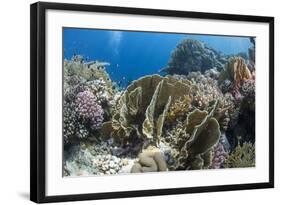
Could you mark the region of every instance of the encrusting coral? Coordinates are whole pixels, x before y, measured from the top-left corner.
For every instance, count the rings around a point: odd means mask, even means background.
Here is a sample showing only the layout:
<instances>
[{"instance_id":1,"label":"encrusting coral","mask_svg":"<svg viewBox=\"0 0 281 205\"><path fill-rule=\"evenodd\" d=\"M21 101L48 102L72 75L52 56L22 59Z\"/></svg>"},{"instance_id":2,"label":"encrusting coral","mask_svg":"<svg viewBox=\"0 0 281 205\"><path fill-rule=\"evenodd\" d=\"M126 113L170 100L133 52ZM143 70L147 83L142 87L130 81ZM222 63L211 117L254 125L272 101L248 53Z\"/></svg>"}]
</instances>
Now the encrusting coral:
<instances>
[{"instance_id":1,"label":"encrusting coral","mask_svg":"<svg viewBox=\"0 0 281 205\"><path fill-rule=\"evenodd\" d=\"M142 153L140 153L138 157L138 161L136 161L131 169L131 173L146 172L152 172L163 171L167 171L167 166L164 157L158 148L148 147L147 149L142 151Z\"/></svg>"},{"instance_id":2,"label":"encrusting coral","mask_svg":"<svg viewBox=\"0 0 281 205\"><path fill-rule=\"evenodd\" d=\"M226 158L224 163L224 167L228 168L243 167L254 167L255 165L255 145L251 143L244 142L242 145L242 147L239 143L232 153Z\"/></svg>"},{"instance_id":3,"label":"encrusting coral","mask_svg":"<svg viewBox=\"0 0 281 205\"><path fill-rule=\"evenodd\" d=\"M186 75L193 71L199 71L203 72L207 70L215 67L219 70L223 69L223 65L226 61L225 57L221 54L213 49L208 47L204 44L199 41L191 39L184 39L181 43L177 45L176 49L173 52L168 63L167 67L166 67L161 70L169 74L181 74Z\"/></svg>"}]
</instances>

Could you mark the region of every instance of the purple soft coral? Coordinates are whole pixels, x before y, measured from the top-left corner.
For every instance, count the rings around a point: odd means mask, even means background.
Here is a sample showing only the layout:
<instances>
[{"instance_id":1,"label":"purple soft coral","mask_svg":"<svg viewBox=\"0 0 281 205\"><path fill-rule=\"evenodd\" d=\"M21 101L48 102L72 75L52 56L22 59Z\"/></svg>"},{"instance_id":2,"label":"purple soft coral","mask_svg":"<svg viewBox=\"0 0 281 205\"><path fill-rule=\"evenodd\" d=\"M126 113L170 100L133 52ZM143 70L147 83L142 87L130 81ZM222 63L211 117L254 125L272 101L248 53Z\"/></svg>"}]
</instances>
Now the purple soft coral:
<instances>
[{"instance_id":1,"label":"purple soft coral","mask_svg":"<svg viewBox=\"0 0 281 205\"><path fill-rule=\"evenodd\" d=\"M98 104L96 96L91 92L87 90L86 91L80 92L77 94L76 99L76 108L79 115L83 120L89 121L92 129L96 129L100 128L103 121L103 116L104 112L101 106Z\"/></svg>"}]
</instances>

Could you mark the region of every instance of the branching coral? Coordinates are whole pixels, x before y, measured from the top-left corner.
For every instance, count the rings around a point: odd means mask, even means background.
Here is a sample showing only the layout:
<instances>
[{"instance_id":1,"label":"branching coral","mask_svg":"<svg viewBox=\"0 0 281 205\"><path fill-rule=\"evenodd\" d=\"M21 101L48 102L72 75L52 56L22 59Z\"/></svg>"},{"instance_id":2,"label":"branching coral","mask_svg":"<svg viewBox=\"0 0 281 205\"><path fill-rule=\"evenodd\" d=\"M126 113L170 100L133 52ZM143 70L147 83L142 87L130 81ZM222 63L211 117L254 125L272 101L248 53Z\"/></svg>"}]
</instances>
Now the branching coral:
<instances>
[{"instance_id":1,"label":"branching coral","mask_svg":"<svg viewBox=\"0 0 281 205\"><path fill-rule=\"evenodd\" d=\"M215 67L219 69L219 70L223 68L223 65L227 60L219 53L213 49L208 47L199 41L190 39L184 39L181 43L177 45L176 49L174 50L168 63L167 67L161 69L169 74L182 74L186 75L190 72L195 71L199 71L203 72L207 70Z\"/></svg>"},{"instance_id":2,"label":"branching coral","mask_svg":"<svg viewBox=\"0 0 281 205\"><path fill-rule=\"evenodd\" d=\"M102 107L97 103L97 99L93 93L89 91L84 91L79 93L78 92L76 99L76 110L81 118L85 121L90 123L90 125L92 129L96 129L100 128L103 121L103 112L104 114Z\"/></svg>"},{"instance_id":3,"label":"branching coral","mask_svg":"<svg viewBox=\"0 0 281 205\"><path fill-rule=\"evenodd\" d=\"M66 76L72 76L74 75L79 76L87 80L87 81L97 79L101 79L105 81L110 81L110 80L109 76L105 70L105 66L109 65L108 63L104 62L99 62L97 61L85 63L83 60L71 60L69 61L65 60L64 63L64 72Z\"/></svg>"},{"instance_id":4,"label":"branching coral","mask_svg":"<svg viewBox=\"0 0 281 205\"><path fill-rule=\"evenodd\" d=\"M141 153L140 153L138 157L138 161L135 162L131 170L131 173L146 172L150 172L165 171L167 170L167 166L164 157L160 151L156 148L149 147Z\"/></svg>"},{"instance_id":5,"label":"branching coral","mask_svg":"<svg viewBox=\"0 0 281 205\"><path fill-rule=\"evenodd\" d=\"M238 145L234 150L226 159L224 163L224 167L228 168L243 167L254 167L255 165L255 145L250 143L244 142L242 146L239 143Z\"/></svg>"},{"instance_id":6,"label":"branching coral","mask_svg":"<svg viewBox=\"0 0 281 205\"><path fill-rule=\"evenodd\" d=\"M67 143L71 140L69 139L72 138L75 136L77 129L78 119L76 113L72 111L76 108L75 107L74 103L65 103L64 101L63 123L63 130L64 142Z\"/></svg>"}]
</instances>

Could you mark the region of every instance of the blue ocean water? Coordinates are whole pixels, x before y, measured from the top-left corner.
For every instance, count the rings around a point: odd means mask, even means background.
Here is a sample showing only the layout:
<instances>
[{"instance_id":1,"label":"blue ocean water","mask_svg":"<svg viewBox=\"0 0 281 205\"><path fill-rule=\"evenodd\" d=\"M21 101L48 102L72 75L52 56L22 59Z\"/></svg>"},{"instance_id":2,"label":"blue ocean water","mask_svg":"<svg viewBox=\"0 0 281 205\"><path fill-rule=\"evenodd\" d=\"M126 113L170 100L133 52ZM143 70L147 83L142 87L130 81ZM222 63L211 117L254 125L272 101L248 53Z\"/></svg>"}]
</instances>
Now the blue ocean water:
<instances>
[{"instance_id":1,"label":"blue ocean water","mask_svg":"<svg viewBox=\"0 0 281 205\"><path fill-rule=\"evenodd\" d=\"M247 53L249 48L252 46L249 37L243 37L219 36L209 35L187 34L172 34L166 33L144 32L120 31L101 30L91 29L68 28L64 28L63 32L64 54L64 59L71 59L72 56L78 54L83 55L86 61L95 60L110 62L110 65L106 69L112 79L121 84L125 85L129 82L145 75L158 73L160 69L166 66L172 52L182 39L188 38L202 41L211 47L227 55L243 52Z\"/></svg>"}]
</instances>

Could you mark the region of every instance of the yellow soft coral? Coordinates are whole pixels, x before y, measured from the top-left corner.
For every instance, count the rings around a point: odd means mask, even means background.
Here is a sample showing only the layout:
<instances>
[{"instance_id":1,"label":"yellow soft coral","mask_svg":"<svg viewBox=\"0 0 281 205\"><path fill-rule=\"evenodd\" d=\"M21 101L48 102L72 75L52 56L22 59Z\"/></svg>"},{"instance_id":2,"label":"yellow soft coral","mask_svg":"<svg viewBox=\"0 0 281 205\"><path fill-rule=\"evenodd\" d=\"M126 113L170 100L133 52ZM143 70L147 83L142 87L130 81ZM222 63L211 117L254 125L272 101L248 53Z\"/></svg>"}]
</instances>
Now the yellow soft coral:
<instances>
[{"instance_id":1,"label":"yellow soft coral","mask_svg":"<svg viewBox=\"0 0 281 205\"><path fill-rule=\"evenodd\" d=\"M180 117L184 117L190 111L191 107L192 97L189 95L183 95L185 96L181 97L174 102L171 106L169 110L166 118L167 122L173 122L176 118Z\"/></svg>"}]
</instances>

